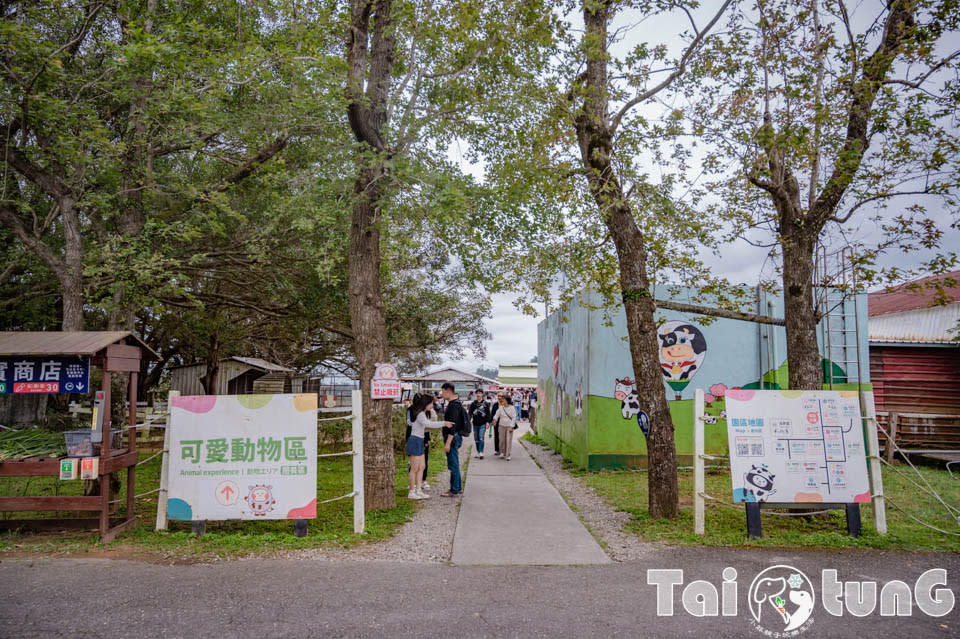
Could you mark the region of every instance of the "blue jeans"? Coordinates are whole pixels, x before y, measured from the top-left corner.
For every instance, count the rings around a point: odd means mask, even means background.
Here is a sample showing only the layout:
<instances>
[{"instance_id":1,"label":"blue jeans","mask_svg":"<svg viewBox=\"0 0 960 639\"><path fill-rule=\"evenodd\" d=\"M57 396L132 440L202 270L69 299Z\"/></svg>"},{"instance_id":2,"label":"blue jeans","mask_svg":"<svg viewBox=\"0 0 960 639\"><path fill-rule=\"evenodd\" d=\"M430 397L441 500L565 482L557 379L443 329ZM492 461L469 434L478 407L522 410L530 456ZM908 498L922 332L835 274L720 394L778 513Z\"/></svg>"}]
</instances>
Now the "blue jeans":
<instances>
[{"instance_id":1,"label":"blue jeans","mask_svg":"<svg viewBox=\"0 0 960 639\"><path fill-rule=\"evenodd\" d=\"M485 436L486 424L478 426L476 425L473 426L474 439L478 454L483 454L484 450L484 438Z\"/></svg>"},{"instance_id":2,"label":"blue jeans","mask_svg":"<svg viewBox=\"0 0 960 639\"><path fill-rule=\"evenodd\" d=\"M462 443L462 436L455 434L451 443L450 450L446 455L447 459L447 466L450 471L450 492L454 494L459 494L462 489L461 476L459 460L459 450Z\"/></svg>"}]
</instances>

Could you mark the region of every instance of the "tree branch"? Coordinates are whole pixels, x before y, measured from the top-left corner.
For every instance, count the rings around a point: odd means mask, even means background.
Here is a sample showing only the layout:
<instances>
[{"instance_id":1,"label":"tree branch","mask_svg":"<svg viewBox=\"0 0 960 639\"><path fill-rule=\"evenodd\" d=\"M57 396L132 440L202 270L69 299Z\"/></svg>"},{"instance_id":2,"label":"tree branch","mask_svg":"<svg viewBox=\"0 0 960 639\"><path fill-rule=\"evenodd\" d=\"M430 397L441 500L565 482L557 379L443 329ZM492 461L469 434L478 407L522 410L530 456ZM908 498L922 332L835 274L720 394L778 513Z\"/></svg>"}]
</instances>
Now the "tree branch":
<instances>
[{"instance_id":1,"label":"tree branch","mask_svg":"<svg viewBox=\"0 0 960 639\"><path fill-rule=\"evenodd\" d=\"M702 31L698 32L691 44L684 52L674 71L666 78L653 88L637 95L623 106L613 119L610 129L611 135L615 132L624 116L636 105L656 95L671 84L685 71L686 64L702 43L706 36L733 0L725 0L719 10Z\"/></svg>"}]
</instances>

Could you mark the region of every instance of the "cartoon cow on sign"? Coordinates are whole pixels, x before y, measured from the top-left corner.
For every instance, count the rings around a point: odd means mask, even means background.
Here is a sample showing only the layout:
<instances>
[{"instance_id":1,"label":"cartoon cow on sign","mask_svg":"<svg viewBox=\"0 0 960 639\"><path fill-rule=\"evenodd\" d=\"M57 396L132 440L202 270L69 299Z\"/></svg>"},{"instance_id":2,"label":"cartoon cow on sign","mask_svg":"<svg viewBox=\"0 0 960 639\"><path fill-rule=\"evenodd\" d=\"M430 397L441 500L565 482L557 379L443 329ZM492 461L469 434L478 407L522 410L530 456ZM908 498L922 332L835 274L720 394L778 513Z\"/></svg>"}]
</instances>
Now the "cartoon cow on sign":
<instances>
[{"instance_id":1,"label":"cartoon cow on sign","mask_svg":"<svg viewBox=\"0 0 960 639\"><path fill-rule=\"evenodd\" d=\"M762 464L760 468L755 465L751 465L751 469L744 475L745 485L744 493L749 494L754 496L757 502L762 502L766 501L768 497L777 491L773 488L775 475L771 473L766 464Z\"/></svg>"},{"instance_id":2,"label":"cartoon cow on sign","mask_svg":"<svg viewBox=\"0 0 960 639\"><path fill-rule=\"evenodd\" d=\"M268 485L259 484L249 486L250 491L248 495L244 498L248 506L255 517L265 516L275 508L276 500L272 494L272 486Z\"/></svg>"},{"instance_id":3,"label":"cartoon cow on sign","mask_svg":"<svg viewBox=\"0 0 960 639\"><path fill-rule=\"evenodd\" d=\"M641 411L638 395L636 389L636 382L628 377L621 379L615 379L615 389L614 398L622 402L621 408L621 412L623 419L630 419Z\"/></svg>"}]
</instances>

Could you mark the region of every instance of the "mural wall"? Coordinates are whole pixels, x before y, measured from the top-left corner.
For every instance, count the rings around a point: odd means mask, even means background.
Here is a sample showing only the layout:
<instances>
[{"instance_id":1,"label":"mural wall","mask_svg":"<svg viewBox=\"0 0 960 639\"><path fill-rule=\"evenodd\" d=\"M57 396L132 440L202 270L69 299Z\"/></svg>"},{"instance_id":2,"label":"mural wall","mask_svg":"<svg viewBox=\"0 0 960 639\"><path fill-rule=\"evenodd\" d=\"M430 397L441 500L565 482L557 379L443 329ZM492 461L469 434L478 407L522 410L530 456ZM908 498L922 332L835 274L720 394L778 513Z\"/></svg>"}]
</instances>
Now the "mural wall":
<instances>
[{"instance_id":1,"label":"mural wall","mask_svg":"<svg viewBox=\"0 0 960 639\"><path fill-rule=\"evenodd\" d=\"M538 381L541 409L538 415L538 433L568 460L590 469L645 465L648 421L640 406L627 342L626 319L622 308L605 311L587 309L603 306L596 294L587 292L564 311L548 316L538 327ZM658 343L661 369L674 423L679 463L692 465L694 389L704 390L707 416L705 439L708 454L727 455L725 392L730 389L778 389L787 387L785 328L735 320L710 318L664 310L659 311ZM837 387L856 387L856 363L837 361L832 366ZM863 382L869 382L866 301L864 297L859 305ZM783 307L781 298L757 291L757 312L782 317ZM657 287L655 297L691 303L690 291ZM838 360L855 360L852 350L846 357L834 356Z\"/></svg>"}]
</instances>

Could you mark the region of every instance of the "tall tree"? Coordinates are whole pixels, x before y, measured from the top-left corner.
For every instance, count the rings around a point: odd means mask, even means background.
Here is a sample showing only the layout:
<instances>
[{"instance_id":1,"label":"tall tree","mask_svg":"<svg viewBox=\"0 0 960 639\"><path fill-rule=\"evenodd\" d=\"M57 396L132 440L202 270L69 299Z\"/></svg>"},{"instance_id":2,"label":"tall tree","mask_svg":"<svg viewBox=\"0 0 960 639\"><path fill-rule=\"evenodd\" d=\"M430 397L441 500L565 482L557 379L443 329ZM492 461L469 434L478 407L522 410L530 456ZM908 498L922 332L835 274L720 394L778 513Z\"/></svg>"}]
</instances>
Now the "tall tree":
<instances>
[{"instance_id":1,"label":"tall tree","mask_svg":"<svg viewBox=\"0 0 960 639\"><path fill-rule=\"evenodd\" d=\"M859 245L861 273L873 267L878 247L893 245L902 250L938 248L943 214L956 213L960 142L951 121L960 103L954 72L960 52L948 47L947 34L956 33L959 21L955 2L892 0L876 11L874 5L860 5L852 12L843 0L760 0L731 17L727 37L715 39L692 73L687 91L692 104L690 133L712 146L703 166L715 177L716 211L737 223L734 234L744 236L759 228L767 230L780 255L791 389L820 389L823 375L815 330L824 310L817 302L814 287L815 250L830 243L830 229L845 234L855 229L856 216L875 206L874 222L884 235L872 247L860 231L852 241ZM932 219L925 215L924 199L939 199L945 208ZM897 215L883 210L906 195L906 204ZM930 262L949 264L940 257Z\"/></svg>"},{"instance_id":2,"label":"tall tree","mask_svg":"<svg viewBox=\"0 0 960 639\"><path fill-rule=\"evenodd\" d=\"M401 213L423 222L414 233L440 232L443 241L436 250L447 251L460 243L458 230L472 210L469 185L460 183L446 158L447 146L470 130L470 121L511 88L511 79L529 70L542 57L539 51L550 27L551 15L542 2L460 0L448 3L352 0L346 44L346 92L350 127L358 143L350 235L350 301L352 332L364 396L365 478L366 507L385 508L394 506L393 471L389 400L371 400L368 391L376 362L384 361L389 353L382 276L383 238L395 231ZM410 196L431 195L418 206L406 205Z\"/></svg>"}]
</instances>

